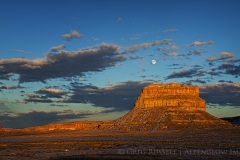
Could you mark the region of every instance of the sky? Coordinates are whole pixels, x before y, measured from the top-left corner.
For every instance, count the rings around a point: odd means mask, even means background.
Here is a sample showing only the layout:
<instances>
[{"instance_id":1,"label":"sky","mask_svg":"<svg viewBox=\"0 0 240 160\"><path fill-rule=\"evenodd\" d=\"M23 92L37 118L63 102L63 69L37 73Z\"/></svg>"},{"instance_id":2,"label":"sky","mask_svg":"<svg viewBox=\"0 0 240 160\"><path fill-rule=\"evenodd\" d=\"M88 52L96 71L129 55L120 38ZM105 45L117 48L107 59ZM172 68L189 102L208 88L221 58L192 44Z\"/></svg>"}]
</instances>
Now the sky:
<instances>
[{"instance_id":1,"label":"sky","mask_svg":"<svg viewBox=\"0 0 240 160\"><path fill-rule=\"evenodd\" d=\"M125 114L134 107L134 103L144 87L152 83L178 83L199 86L201 97L207 101L207 112L217 117L225 117L240 116L240 84L239 80L240 72L240 1L235 0L143 0L14 0L0 0L0 124L7 128L19 128L35 126L65 121L86 120L108 120L115 119Z\"/></svg>"}]
</instances>

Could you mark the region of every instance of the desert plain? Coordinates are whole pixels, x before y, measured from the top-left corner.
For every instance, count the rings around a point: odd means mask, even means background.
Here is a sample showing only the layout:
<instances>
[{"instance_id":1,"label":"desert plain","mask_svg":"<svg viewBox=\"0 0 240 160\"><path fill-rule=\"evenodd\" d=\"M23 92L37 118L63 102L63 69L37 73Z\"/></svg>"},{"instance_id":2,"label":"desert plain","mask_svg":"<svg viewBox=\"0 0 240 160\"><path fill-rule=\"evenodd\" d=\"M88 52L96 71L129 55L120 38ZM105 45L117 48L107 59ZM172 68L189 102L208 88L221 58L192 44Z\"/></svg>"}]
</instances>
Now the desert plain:
<instances>
[{"instance_id":1,"label":"desert plain","mask_svg":"<svg viewBox=\"0 0 240 160\"><path fill-rule=\"evenodd\" d=\"M60 131L38 132L27 133L22 132L2 133L0 140L0 158L3 160L13 160L17 159L28 160L32 159L39 160L67 160L90 159L170 159L223 159L240 159L240 127L234 127L230 129L218 128L220 129L193 129L193 128L181 130L166 130L147 132L115 132L93 131L89 132L85 131Z\"/></svg>"}]
</instances>

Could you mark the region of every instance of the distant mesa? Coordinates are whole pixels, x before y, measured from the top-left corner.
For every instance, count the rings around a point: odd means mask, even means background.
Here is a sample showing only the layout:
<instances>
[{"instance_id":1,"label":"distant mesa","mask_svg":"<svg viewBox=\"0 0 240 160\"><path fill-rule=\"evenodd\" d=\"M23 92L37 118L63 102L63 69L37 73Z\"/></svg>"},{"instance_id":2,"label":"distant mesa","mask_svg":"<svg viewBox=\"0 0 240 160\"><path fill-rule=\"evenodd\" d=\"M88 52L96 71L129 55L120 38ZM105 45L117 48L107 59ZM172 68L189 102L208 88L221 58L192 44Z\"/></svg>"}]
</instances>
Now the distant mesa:
<instances>
[{"instance_id":1,"label":"distant mesa","mask_svg":"<svg viewBox=\"0 0 240 160\"><path fill-rule=\"evenodd\" d=\"M235 116L237 117L232 117L220 118L223 120L229 121L231 123L235 125L236 125L240 126L240 116Z\"/></svg>"},{"instance_id":2,"label":"distant mesa","mask_svg":"<svg viewBox=\"0 0 240 160\"><path fill-rule=\"evenodd\" d=\"M213 116L206 112L206 101L199 97L199 88L196 86L189 86L172 83L170 84L151 84L145 87L136 101L133 109L125 115L115 120L109 121L88 121L66 122L46 125L37 127L28 128L22 129L25 131L40 131L63 130L77 130L90 131L103 130L110 131L108 130L123 131L156 131L166 129L174 129L197 128L220 128L233 127L233 125L227 121L218 118Z\"/></svg>"}]
</instances>

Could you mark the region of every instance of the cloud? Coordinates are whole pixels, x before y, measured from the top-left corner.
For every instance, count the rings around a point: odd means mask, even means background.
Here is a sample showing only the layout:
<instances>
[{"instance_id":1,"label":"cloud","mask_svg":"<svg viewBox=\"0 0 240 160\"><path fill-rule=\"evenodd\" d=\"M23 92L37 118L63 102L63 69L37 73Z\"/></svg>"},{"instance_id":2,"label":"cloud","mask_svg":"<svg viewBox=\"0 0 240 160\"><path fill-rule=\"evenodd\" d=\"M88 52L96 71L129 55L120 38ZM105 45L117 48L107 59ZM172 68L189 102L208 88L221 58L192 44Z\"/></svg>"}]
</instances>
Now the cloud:
<instances>
[{"instance_id":1,"label":"cloud","mask_svg":"<svg viewBox=\"0 0 240 160\"><path fill-rule=\"evenodd\" d=\"M240 62L240 59L232 59L234 60L229 60L228 63L235 63Z\"/></svg>"},{"instance_id":2,"label":"cloud","mask_svg":"<svg viewBox=\"0 0 240 160\"><path fill-rule=\"evenodd\" d=\"M214 42L213 41L203 42L199 41L195 41L191 44L185 46L201 46L214 44Z\"/></svg>"},{"instance_id":3,"label":"cloud","mask_svg":"<svg viewBox=\"0 0 240 160\"><path fill-rule=\"evenodd\" d=\"M88 117L86 116L91 115L94 113L84 112L77 112L70 110L64 110L62 111L52 111L48 112L40 111L33 111L26 113L18 113L18 114L14 116L6 114L0 114L0 121L4 128L21 128L37 126L45 125L50 123L63 121L66 120L83 118Z\"/></svg>"},{"instance_id":4,"label":"cloud","mask_svg":"<svg viewBox=\"0 0 240 160\"><path fill-rule=\"evenodd\" d=\"M128 110L132 109L137 98L140 94L142 89L149 84L154 82L156 81L126 81L128 82L123 82L118 84L109 86L102 88L95 86L91 85L85 86L73 86L72 90L73 94L67 101L67 102L74 103L90 103L94 105L95 106L108 108L112 108L115 110L119 111Z\"/></svg>"},{"instance_id":5,"label":"cloud","mask_svg":"<svg viewBox=\"0 0 240 160\"><path fill-rule=\"evenodd\" d=\"M186 56L183 54L179 54L176 52L173 52L169 53L165 53L164 55L173 57Z\"/></svg>"},{"instance_id":6,"label":"cloud","mask_svg":"<svg viewBox=\"0 0 240 160\"><path fill-rule=\"evenodd\" d=\"M137 40L143 35L137 34L135 36L131 37L131 40Z\"/></svg>"},{"instance_id":7,"label":"cloud","mask_svg":"<svg viewBox=\"0 0 240 160\"><path fill-rule=\"evenodd\" d=\"M21 53L25 51L21 49L20 49L10 49L15 52L20 52Z\"/></svg>"},{"instance_id":8,"label":"cloud","mask_svg":"<svg viewBox=\"0 0 240 160\"><path fill-rule=\"evenodd\" d=\"M193 55L191 54L198 55L202 55L202 53L206 53L207 51L204 49L195 49L192 51L190 51L188 55Z\"/></svg>"},{"instance_id":9,"label":"cloud","mask_svg":"<svg viewBox=\"0 0 240 160\"><path fill-rule=\"evenodd\" d=\"M52 103L53 101L47 97L45 96L41 96L37 94L27 94L29 93L26 94L24 95L28 97L23 99L24 103L29 103L30 102L35 103L39 102L44 103Z\"/></svg>"},{"instance_id":10,"label":"cloud","mask_svg":"<svg viewBox=\"0 0 240 160\"><path fill-rule=\"evenodd\" d=\"M195 65L191 67L194 67L192 68L200 69L203 67L199 65Z\"/></svg>"},{"instance_id":11,"label":"cloud","mask_svg":"<svg viewBox=\"0 0 240 160\"><path fill-rule=\"evenodd\" d=\"M229 52L221 52L220 55L221 53L221 58L219 59L224 59L233 58L234 56L234 54Z\"/></svg>"},{"instance_id":12,"label":"cloud","mask_svg":"<svg viewBox=\"0 0 240 160\"><path fill-rule=\"evenodd\" d=\"M163 39L161 42L161 44L166 45L171 45L172 44L172 40L170 39Z\"/></svg>"},{"instance_id":13,"label":"cloud","mask_svg":"<svg viewBox=\"0 0 240 160\"><path fill-rule=\"evenodd\" d=\"M15 103L20 104L25 104L28 103L23 100L15 100Z\"/></svg>"},{"instance_id":14,"label":"cloud","mask_svg":"<svg viewBox=\"0 0 240 160\"><path fill-rule=\"evenodd\" d=\"M171 56L171 54L173 55L175 54L176 56L176 51L180 49L181 48L177 45L173 43L171 39L163 39L159 45L161 46L156 49L166 55Z\"/></svg>"},{"instance_id":15,"label":"cloud","mask_svg":"<svg viewBox=\"0 0 240 160\"><path fill-rule=\"evenodd\" d=\"M14 75L11 73L4 73L3 71L3 74L0 74L0 79L3 80L9 80L10 77Z\"/></svg>"},{"instance_id":16,"label":"cloud","mask_svg":"<svg viewBox=\"0 0 240 160\"><path fill-rule=\"evenodd\" d=\"M172 50L178 50L180 47L175 44L172 44L170 45Z\"/></svg>"},{"instance_id":17,"label":"cloud","mask_svg":"<svg viewBox=\"0 0 240 160\"><path fill-rule=\"evenodd\" d=\"M193 68L193 69L186 70L182 70L175 72L174 72L165 78L167 81L167 79L180 78L191 78L195 76L203 76L205 72L202 70L197 69Z\"/></svg>"},{"instance_id":18,"label":"cloud","mask_svg":"<svg viewBox=\"0 0 240 160\"><path fill-rule=\"evenodd\" d=\"M234 83L232 81L222 80L217 81L222 83L226 82L229 83Z\"/></svg>"},{"instance_id":19,"label":"cloud","mask_svg":"<svg viewBox=\"0 0 240 160\"><path fill-rule=\"evenodd\" d=\"M218 68L220 70L225 70L225 74L236 75L236 76L240 76L240 65L231 64L227 63L223 63L225 64L221 64Z\"/></svg>"},{"instance_id":20,"label":"cloud","mask_svg":"<svg viewBox=\"0 0 240 160\"><path fill-rule=\"evenodd\" d=\"M121 23L122 21L123 23L123 18L119 17L117 20L117 22Z\"/></svg>"},{"instance_id":21,"label":"cloud","mask_svg":"<svg viewBox=\"0 0 240 160\"><path fill-rule=\"evenodd\" d=\"M85 35L81 34L76 30L72 30L71 33L67 33L62 35L63 37L66 41L70 41L74 38L80 38L84 36Z\"/></svg>"},{"instance_id":22,"label":"cloud","mask_svg":"<svg viewBox=\"0 0 240 160\"><path fill-rule=\"evenodd\" d=\"M180 55L176 52L171 52L173 53L167 53L163 55L175 57Z\"/></svg>"},{"instance_id":23,"label":"cloud","mask_svg":"<svg viewBox=\"0 0 240 160\"><path fill-rule=\"evenodd\" d=\"M198 50L194 50L194 54L197 55L201 55L202 52Z\"/></svg>"},{"instance_id":24,"label":"cloud","mask_svg":"<svg viewBox=\"0 0 240 160\"><path fill-rule=\"evenodd\" d=\"M164 47L161 47L157 48L157 50L162 52L167 53L170 49L171 48Z\"/></svg>"},{"instance_id":25,"label":"cloud","mask_svg":"<svg viewBox=\"0 0 240 160\"><path fill-rule=\"evenodd\" d=\"M55 106L60 107L65 107L69 105L63 104L57 104L53 103L51 104L50 105L50 106L54 106L55 108Z\"/></svg>"},{"instance_id":26,"label":"cloud","mask_svg":"<svg viewBox=\"0 0 240 160\"><path fill-rule=\"evenodd\" d=\"M175 32L179 30L177 29L167 29L162 32L166 33L171 32Z\"/></svg>"},{"instance_id":27,"label":"cloud","mask_svg":"<svg viewBox=\"0 0 240 160\"><path fill-rule=\"evenodd\" d=\"M168 65L169 67L169 69L175 69L173 70L179 69L183 69L182 65L181 67L180 64L173 63L173 64Z\"/></svg>"},{"instance_id":28,"label":"cloud","mask_svg":"<svg viewBox=\"0 0 240 160\"><path fill-rule=\"evenodd\" d=\"M0 89L14 89L23 88L19 85L3 85L5 86L1 86Z\"/></svg>"},{"instance_id":29,"label":"cloud","mask_svg":"<svg viewBox=\"0 0 240 160\"><path fill-rule=\"evenodd\" d=\"M141 56L137 56L129 55L131 56L126 57L131 60L142 59L145 57Z\"/></svg>"},{"instance_id":30,"label":"cloud","mask_svg":"<svg viewBox=\"0 0 240 160\"><path fill-rule=\"evenodd\" d=\"M209 62L211 62L221 60L232 58L234 58L235 55L233 53L229 52L221 52L220 54L222 55L218 58L214 56L215 57L211 57L206 60Z\"/></svg>"},{"instance_id":31,"label":"cloud","mask_svg":"<svg viewBox=\"0 0 240 160\"><path fill-rule=\"evenodd\" d=\"M199 86L200 90L200 96L204 99L205 99L207 103L211 103L226 106L224 105L236 106L240 107L240 83L238 82L236 83L225 83L221 84L221 83L212 84L208 84Z\"/></svg>"},{"instance_id":32,"label":"cloud","mask_svg":"<svg viewBox=\"0 0 240 160\"><path fill-rule=\"evenodd\" d=\"M179 66L181 64L175 63L171 64L168 66Z\"/></svg>"},{"instance_id":33,"label":"cloud","mask_svg":"<svg viewBox=\"0 0 240 160\"><path fill-rule=\"evenodd\" d=\"M56 52L65 48L65 45L61 44L61 45L51 47L50 50L51 51L52 51Z\"/></svg>"},{"instance_id":34,"label":"cloud","mask_svg":"<svg viewBox=\"0 0 240 160\"><path fill-rule=\"evenodd\" d=\"M216 61L220 59L214 56L209 58L208 57L207 61L210 62Z\"/></svg>"},{"instance_id":35,"label":"cloud","mask_svg":"<svg viewBox=\"0 0 240 160\"><path fill-rule=\"evenodd\" d=\"M53 88L44 88L40 90L35 92L36 93L40 94L44 94L46 97L53 98L60 98L66 93L64 91L59 89Z\"/></svg>"},{"instance_id":36,"label":"cloud","mask_svg":"<svg viewBox=\"0 0 240 160\"><path fill-rule=\"evenodd\" d=\"M211 71L207 72L209 75L214 76L220 76L222 72L218 72L214 70L215 71Z\"/></svg>"},{"instance_id":37,"label":"cloud","mask_svg":"<svg viewBox=\"0 0 240 160\"><path fill-rule=\"evenodd\" d=\"M124 53L127 52L131 52L131 53L135 52L140 49L146 49L150 47L157 46L155 45L159 45L162 43L159 41L153 41L155 42L145 43L134 45L132 45L126 48L124 52Z\"/></svg>"},{"instance_id":38,"label":"cloud","mask_svg":"<svg viewBox=\"0 0 240 160\"><path fill-rule=\"evenodd\" d=\"M4 59L0 60L0 75L3 75L11 73L20 74L19 82L25 82L44 81L48 79L55 78L59 78L70 77L79 75L81 76L88 72L98 72L102 71L107 68L117 66L118 63L126 60L127 58L120 54L118 50L119 46L113 44L109 44L103 43L103 44L90 48L78 50L79 51L70 52L62 50L55 54L49 54L44 58L40 59L36 59L30 60L31 59L22 58Z\"/></svg>"},{"instance_id":39,"label":"cloud","mask_svg":"<svg viewBox=\"0 0 240 160\"><path fill-rule=\"evenodd\" d=\"M194 79L196 80L188 80L186 83L186 84L191 85L192 85L193 81L195 83L205 84L208 83L204 80L198 79Z\"/></svg>"},{"instance_id":40,"label":"cloud","mask_svg":"<svg viewBox=\"0 0 240 160\"><path fill-rule=\"evenodd\" d=\"M0 113L4 113L11 112L11 108L10 110L11 106L9 109L9 106L6 102L0 101L0 105L1 111ZM1 126L1 122L0 120L0 124Z\"/></svg>"}]
</instances>

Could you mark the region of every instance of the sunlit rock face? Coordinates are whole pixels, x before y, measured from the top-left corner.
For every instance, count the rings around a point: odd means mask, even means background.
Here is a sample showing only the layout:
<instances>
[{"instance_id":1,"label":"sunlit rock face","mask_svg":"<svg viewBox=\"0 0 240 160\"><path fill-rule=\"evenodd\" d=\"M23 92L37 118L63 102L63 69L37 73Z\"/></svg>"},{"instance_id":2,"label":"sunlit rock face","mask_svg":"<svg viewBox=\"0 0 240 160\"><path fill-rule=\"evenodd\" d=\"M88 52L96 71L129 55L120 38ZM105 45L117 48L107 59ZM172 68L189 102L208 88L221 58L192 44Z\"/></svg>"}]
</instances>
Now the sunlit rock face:
<instances>
[{"instance_id":1,"label":"sunlit rock face","mask_svg":"<svg viewBox=\"0 0 240 160\"><path fill-rule=\"evenodd\" d=\"M197 110L201 111L205 111L206 109L206 104L204 100L199 97L199 88L195 86L188 86L184 85L182 86L179 84L150 84L149 86L145 87L135 103L135 108L143 108L147 109L156 108L169 107L169 109L173 110L177 109L193 111Z\"/></svg>"},{"instance_id":2,"label":"sunlit rock face","mask_svg":"<svg viewBox=\"0 0 240 160\"><path fill-rule=\"evenodd\" d=\"M206 112L206 101L199 97L199 88L196 86L190 86L177 84L173 83L174 84L151 84L145 87L142 91L140 95L136 100L134 108L128 113L115 121L115 128L125 130L143 130L148 131L166 129L188 128L191 127L197 128L228 127L232 126L231 124L218 118L213 116Z\"/></svg>"}]
</instances>

